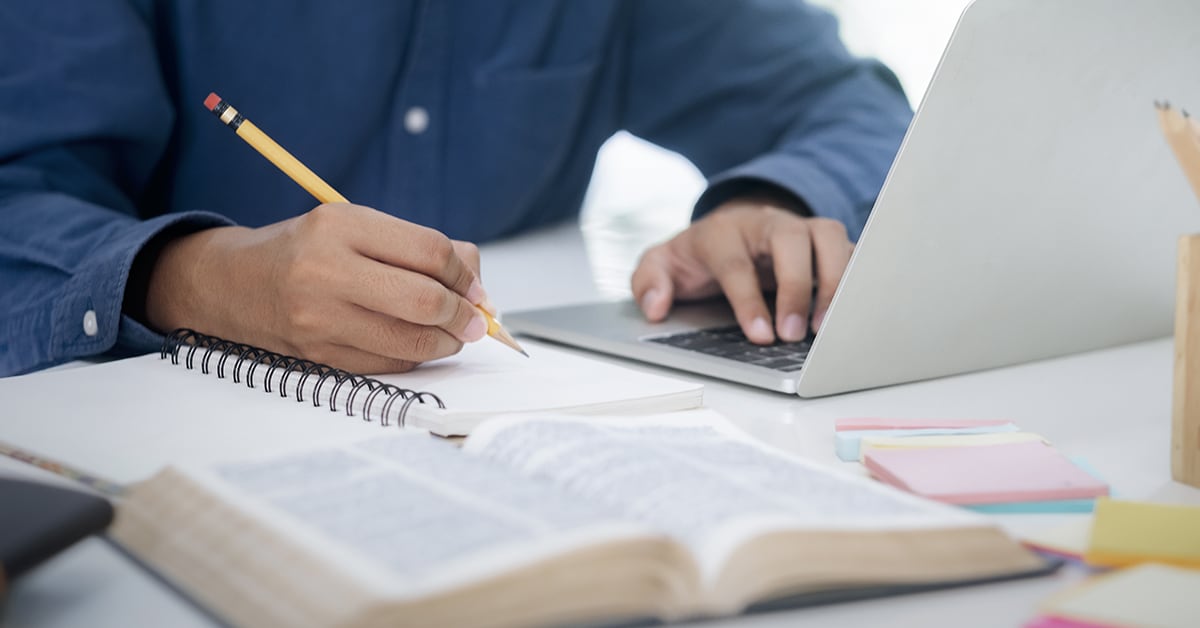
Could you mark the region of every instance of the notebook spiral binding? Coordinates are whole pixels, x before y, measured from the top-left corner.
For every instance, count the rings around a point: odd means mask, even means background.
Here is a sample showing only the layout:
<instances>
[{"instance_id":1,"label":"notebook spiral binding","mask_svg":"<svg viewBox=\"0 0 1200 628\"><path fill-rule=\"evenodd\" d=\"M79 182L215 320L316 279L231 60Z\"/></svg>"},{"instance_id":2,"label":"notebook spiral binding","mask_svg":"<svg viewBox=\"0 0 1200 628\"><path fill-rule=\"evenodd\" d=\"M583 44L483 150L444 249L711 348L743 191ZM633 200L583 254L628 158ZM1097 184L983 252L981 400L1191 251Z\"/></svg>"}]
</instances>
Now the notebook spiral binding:
<instances>
[{"instance_id":1,"label":"notebook spiral binding","mask_svg":"<svg viewBox=\"0 0 1200 628\"><path fill-rule=\"evenodd\" d=\"M384 428L392 423L392 410L397 401L401 402L393 418L398 427L404 427L408 411L414 403L435 403L440 408L446 408L441 399L433 393L406 389L371 378L316 362L269 351L255 346L231 341L182 327L167 335L160 350L160 359L171 358L172 364L180 364L180 354L186 350L183 362L186 369L194 369L198 359L200 372L210 374L210 361L216 357L215 374L220 379L226 378L228 361L234 357L230 374L234 383L239 383L244 379L248 388L256 388L256 375L265 393L271 393L275 374L279 371L278 386L280 396L287 398L290 390L297 402L303 402L306 385L311 378L315 378L310 397L314 407L320 407L324 401L330 411L337 412L340 392L348 386L344 409L348 416L355 416L355 402L361 392L366 394L361 409L361 418L372 423L372 407L380 403L379 422Z\"/></svg>"}]
</instances>

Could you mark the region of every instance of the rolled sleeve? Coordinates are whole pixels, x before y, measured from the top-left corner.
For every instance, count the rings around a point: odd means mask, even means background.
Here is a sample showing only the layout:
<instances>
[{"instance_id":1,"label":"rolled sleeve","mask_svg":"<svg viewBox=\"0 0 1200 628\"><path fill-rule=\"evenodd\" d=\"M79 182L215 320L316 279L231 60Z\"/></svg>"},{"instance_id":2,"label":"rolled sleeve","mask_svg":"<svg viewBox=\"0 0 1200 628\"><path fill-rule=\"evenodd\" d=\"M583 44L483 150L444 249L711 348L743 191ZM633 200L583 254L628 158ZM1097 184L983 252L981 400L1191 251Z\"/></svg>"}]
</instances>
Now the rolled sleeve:
<instances>
[{"instance_id":1,"label":"rolled sleeve","mask_svg":"<svg viewBox=\"0 0 1200 628\"><path fill-rule=\"evenodd\" d=\"M744 192L765 186L797 200L802 211L844 222L851 238L857 240L913 115L895 75L877 61L852 57L839 40L837 23L829 13L805 3L788 0L690 1L638 3L630 39L631 59L624 121L629 131L688 157L708 179L709 186L694 208L697 217Z\"/></svg>"}]
</instances>

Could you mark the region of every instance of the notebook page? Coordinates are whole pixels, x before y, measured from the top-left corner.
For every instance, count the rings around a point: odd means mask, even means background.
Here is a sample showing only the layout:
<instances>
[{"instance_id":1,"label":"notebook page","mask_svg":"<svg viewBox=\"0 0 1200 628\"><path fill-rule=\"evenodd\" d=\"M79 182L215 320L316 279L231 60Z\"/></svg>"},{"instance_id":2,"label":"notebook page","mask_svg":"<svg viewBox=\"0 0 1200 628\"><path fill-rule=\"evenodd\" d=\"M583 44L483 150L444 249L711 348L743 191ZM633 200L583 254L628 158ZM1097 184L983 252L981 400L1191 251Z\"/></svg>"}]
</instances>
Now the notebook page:
<instances>
[{"instance_id":1,"label":"notebook page","mask_svg":"<svg viewBox=\"0 0 1200 628\"><path fill-rule=\"evenodd\" d=\"M343 411L354 387L325 383L320 391L323 399L337 391L337 413L310 403L318 377L304 379L304 401L298 404L294 393L302 378L292 372L286 385L287 399L278 394L283 369L273 371L260 364L254 372L255 389L231 381L236 359L225 364L226 379L201 372L199 355L192 370L153 354L80 368L0 379L0 399L6 400L5 418L0 421L0 442L124 485L144 479L170 463L199 465L274 452L291 451L317 443L347 442L371 435L363 430L380 429L377 416L372 424L361 420L361 410L371 396L366 390L356 393L354 418ZM411 406L422 418L408 424L450 434L463 434L486 416L504 411L552 409L626 411L672 410L700 405L702 385L623 368L540 346L532 347L534 358L525 358L497 342L487 341L470 344L457 356L425 364L411 372L377 378L404 388L436 393L450 409L445 418L429 412L432 404ZM273 392L265 392L261 380L272 371ZM372 400L375 411L383 408L385 396ZM393 419L401 404L396 402L390 410ZM208 365L215 371L218 361L215 355ZM250 366L248 361L240 367L243 376Z\"/></svg>"},{"instance_id":2,"label":"notebook page","mask_svg":"<svg viewBox=\"0 0 1200 628\"><path fill-rule=\"evenodd\" d=\"M413 406L409 416L412 425L446 435L465 435L484 417L497 414L539 411L558 411L589 414L637 412L642 414L696 408L702 403L702 384L613 364L538 343L528 343L529 359L499 343L486 339L467 345L458 355L425 364L409 374L381 376L379 380L407 388L435 392L448 408L442 413L428 405Z\"/></svg>"},{"instance_id":3,"label":"notebook page","mask_svg":"<svg viewBox=\"0 0 1200 628\"><path fill-rule=\"evenodd\" d=\"M197 465L287 451L320 443L340 443L369 437L384 428L345 415L279 396L278 392L265 393L259 384L256 389L160 359L158 353L81 368L0 379L0 396L6 407L0 425L0 440L15 447L124 485L147 478L169 464Z\"/></svg>"},{"instance_id":4,"label":"notebook page","mask_svg":"<svg viewBox=\"0 0 1200 628\"><path fill-rule=\"evenodd\" d=\"M227 493L233 487L232 497L241 508L256 511L291 538L310 541L304 545L324 554L331 563L344 565L373 582L389 582L391 596L414 597L495 575L574 549L600 543L653 535L649 530L620 521L611 510L482 459L465 456L450 443L416 432L398 432L355 443L215 466L209 470L188 471Z\"/></svg>"},{"instance_id":5,"label":"notebook page","mask_svg":"<svg viewBox=\"0 0 1200 628\"><path fill-rule=\"evenodd\" d=\"M977 517L904 495L865 479L835 471L773 451L739 434L713 411L699 410L669 415L595 419L503 419L485 424L465 442L464 450L560 486L573 493L620 510L630 518L665 533L688 546L700 560L705 579L712 580L732 551L744 541L772 529L844 530L849 529L890 529L968 525L981 521Z\"/></svg>"}]
</instances>

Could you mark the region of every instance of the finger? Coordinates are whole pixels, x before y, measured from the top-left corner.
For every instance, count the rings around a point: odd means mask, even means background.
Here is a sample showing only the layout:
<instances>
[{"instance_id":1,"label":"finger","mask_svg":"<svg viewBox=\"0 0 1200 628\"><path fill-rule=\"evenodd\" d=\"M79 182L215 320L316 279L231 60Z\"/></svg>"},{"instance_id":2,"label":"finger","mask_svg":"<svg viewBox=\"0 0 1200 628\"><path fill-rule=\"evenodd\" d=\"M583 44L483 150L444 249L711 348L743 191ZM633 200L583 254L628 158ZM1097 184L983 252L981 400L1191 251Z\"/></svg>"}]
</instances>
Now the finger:
<instances>
[{"instance_id":1,"label":"finger","mask_svg":"<svg viewBox=\"0 0 1200 628\"><path fill-rule=\"evenodd\" d=\"M812 257L809 228L805 220L795 216L785 215L772 230L768 240L771 254L776 286L776 325L779 336L783 341L794 342L802 340L807 334L813 280Z\"/></svg>"},{"instance_id":2,"label":"finger","mask_svg":"<svg viewBox=\"0 0 1200 628\"><path fill-rule=\"evenodd\" d=\"M731 233L730 229L718 228L697 232L697 250L701 260L717 280L732 307L741 328L750 341L760 344L770 344L775 338L770 321L770 314L763 297L751 251L744 238L738 233Z\"/></svg>"},{"instance_id":3,"label":"finger","mask_svg":"<svg viewBox=\"0 0 1200 628\"><path fill-rule=\"evenodd\" d=\"M673 281L670 273L669 252L666 244L661 244L647 250L640 260L631 280L631 286L634 297L644 315L649 321L656 322L665 319L673 302Z\"/></svg>"},{"instance_id":4,"label":"finger","mask_svg":"<svg viewBox=\"0 0 1200 628\"><path fill-rule=\"evenodd\" d=\"M390 359L424 362L452 355L461 350L463 343L440 327L424 326L397 319L350 304L344 304L337 313L338 326L329 338L334 343Z\"/></svg>"},{"instance_id":5,"label":"finger","mask_svg":"<svg viewBox=\"0 0 1200 628\"><path fill-rule=\"evenodd\" d=\"M351 233L351 245L360 253L389 265L414 271L432 278L453 291L476 303L483 299L482 288L475 272L467 262L459 256L453 243L448 237L438 231L397 218L370 208L350 205L346 206L356 213L356 218L362 222L362 228Z\"/></svg>"},{"instance_id":6,"label":"finger","mask_svg":"<svg viewBox=\"0 0 1200 628\"><path fill-rule=\"evenodd\" d=\"M473 243L465 241L455 240L450 240L456 254L461 258L474 273L477 278L481 278L480 255L478 247Z\"/></svg>"},{"instance_id":7,"label":"finger","mask_svg":"<svg viewBox=\"0 0 1200 628\"><path fill-rule=\"evenodd\" d=\"M475 274L479 287L476 291L476 284L472 284L465 296L472 304L478 305L493 316L499 314L482 286L480 254L478 247L473 243L464 241L452 240L452 244L457 254Z\"/></svg>"},{"instance_id":8,"label":"finger","mask_svg":"<svg viewBox=\"0 0 1200 628\"><path fill-rule=\"evenodd\" d=\"M349 273L355 280L341 284L341 299L392 318L422 326L439 327L463 342L474 342L486 335L487 323L481 312L463 297L431 278L419 273L397 268L365 257L355 257L348 261Z\"/></svg>"},{"instance_id":9,"label":"finger","mask_svg":"<svg viewBox=\"0 0 1200 628\"><path fill-rule=\"evenodd\" d=\"M812 328L814 332L818 331L830 306L839 283L846 269L853 251L853 245L849 242L847 232L843 224L839 221L827 219L814 219L809 222L817 283L817 289L812 320Z\"/></svg>"}]
</instances>

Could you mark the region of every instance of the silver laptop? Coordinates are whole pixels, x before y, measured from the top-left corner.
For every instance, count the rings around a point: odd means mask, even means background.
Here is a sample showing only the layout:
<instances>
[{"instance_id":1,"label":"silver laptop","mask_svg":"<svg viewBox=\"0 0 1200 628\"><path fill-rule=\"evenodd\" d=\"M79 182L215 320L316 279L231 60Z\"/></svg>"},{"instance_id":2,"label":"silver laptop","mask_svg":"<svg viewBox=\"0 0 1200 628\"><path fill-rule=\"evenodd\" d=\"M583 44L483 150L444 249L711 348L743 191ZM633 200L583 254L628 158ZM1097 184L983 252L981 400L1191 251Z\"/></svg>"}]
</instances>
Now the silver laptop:
<instances>
[{"instance_id":1,"label":"silver laptop","mask_svg":"<svg viewBox=\"0 0 1200 628\"><path fill-rule=\"evenodd\" d=\"M1200 3L1195 0L978 0L964 12L897 157L819 334L810 342L763 348L745 342L725 304L677 305L666 323L647 324L632 303L605 303L507 314L503 323L510 330L558 342L807 397L851 391L995 367L1170 335L1172 330L1176 241L1181 234L1200 232L1200 209L1159 130L1153 102L1162 99L1200 111Z\"/></svg>"}]
</instances>

